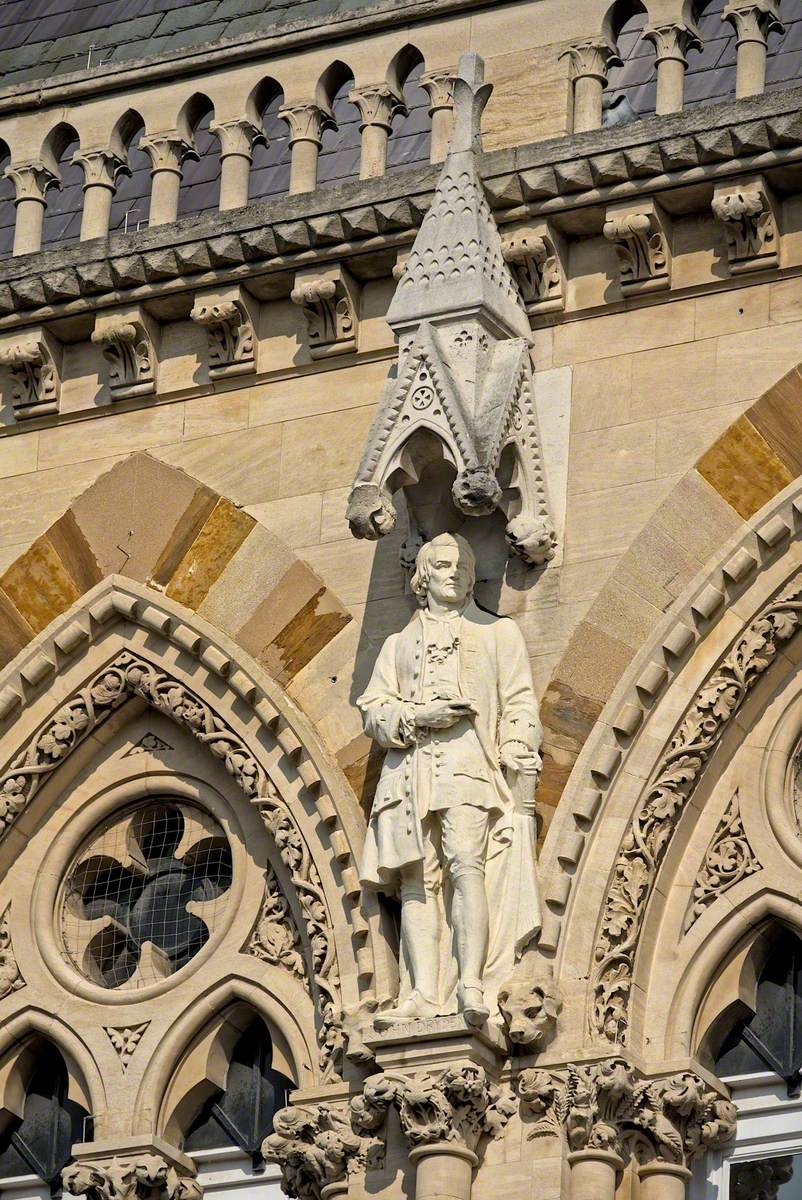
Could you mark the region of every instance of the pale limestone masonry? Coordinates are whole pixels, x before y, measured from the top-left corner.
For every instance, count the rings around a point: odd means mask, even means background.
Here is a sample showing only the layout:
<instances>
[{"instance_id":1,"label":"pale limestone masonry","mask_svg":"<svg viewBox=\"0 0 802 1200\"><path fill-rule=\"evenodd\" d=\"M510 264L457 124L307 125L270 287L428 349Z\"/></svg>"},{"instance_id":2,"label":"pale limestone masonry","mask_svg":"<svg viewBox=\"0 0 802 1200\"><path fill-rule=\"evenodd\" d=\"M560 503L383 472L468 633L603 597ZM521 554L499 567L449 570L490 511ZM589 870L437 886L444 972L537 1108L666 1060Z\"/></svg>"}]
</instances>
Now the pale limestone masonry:
<instances>
[{"instance_id":1,"label":"pale limestone masonry","mask_svg":"<svg viewBox=\"0 0 802 1200\"><path fill-rule=\"evenodd\" d=\"M37 1061L54 1045L83 1131L45 1176L0 1185L15 1200L43 1200L63 1169L64 1192L91 1200L217 1200L230 1187L310 1200L729 1200L798 1172L798 1062L766 1062L760 1089L727 1068L721 1049L761 1004L761 982L785 936L798 935L802 830L802 82L776 65L801 28L787 4L728 0L713 27L730 45L731 97L699 104L696 75L712 24L704 5L645 0L645 12L603 0L377 0L369 5L299 3L246 14L236 33L200 45L166 6L177 40L130 61L83 50L73 69L0 88L9 254L0 267L0 1137L23 1119ZM193 1149L191 1129L243 1072L243 1035L268 1031L247 1071L273 1070L281 1107L273 1116L252 1101L250 1139L219 1122L219 1144ZM404 862L404 893L363 884L366 844L392 825L392 854L419 830L427 857ZM196 161L212 175L207 142L220 161L214 211L183 215ZM108 230L137 170L150 192L148 225ZM286 194L250 202L267 153L284 139ZM487 836L473 816L490 795L528 839ZM72 244L40 247L55 223L54 197L76 194ZM436 994L414 998L416 935L439 968ZM478 886L495 872L493 886L523 880L485 915ZM455 942L413 918L428 894ZM622 100L642 87L651 107L621 122ZM247 0L190 5L200 31L214 12ZM420 762L430 771L439 817L424 809ZM131 896L104 894L110 878L133 879ZM141 912L168 913L176 944ZM788 1123L757 1141L753 1121Z\"/></svg>"}]
</instances>

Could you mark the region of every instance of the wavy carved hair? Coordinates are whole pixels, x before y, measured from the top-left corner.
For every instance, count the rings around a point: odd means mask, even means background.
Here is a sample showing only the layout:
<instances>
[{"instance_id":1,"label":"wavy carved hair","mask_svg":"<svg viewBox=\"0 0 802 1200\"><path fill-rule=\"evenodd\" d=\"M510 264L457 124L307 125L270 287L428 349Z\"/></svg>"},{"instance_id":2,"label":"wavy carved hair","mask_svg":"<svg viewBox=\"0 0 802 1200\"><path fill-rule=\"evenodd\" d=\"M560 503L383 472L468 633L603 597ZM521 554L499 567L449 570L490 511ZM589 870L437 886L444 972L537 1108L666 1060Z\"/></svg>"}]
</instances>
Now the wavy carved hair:
<instances>
[{"instance_id":1,"label":"wavy carved hair","mask_svg":"<svg viewBox=\"0 0 802 1200\"><path fill-rule=\"evenodd\" d=\"M460 534L442 533L423 545L417 554L414 573L410 585L421 606L425 605L432 562L435 558L438 548L445 546L458 548L460 559L465 559L468 563L471 593L475 584L476 566L475 555L469 543Z\"/></svg>"}]
</instances>

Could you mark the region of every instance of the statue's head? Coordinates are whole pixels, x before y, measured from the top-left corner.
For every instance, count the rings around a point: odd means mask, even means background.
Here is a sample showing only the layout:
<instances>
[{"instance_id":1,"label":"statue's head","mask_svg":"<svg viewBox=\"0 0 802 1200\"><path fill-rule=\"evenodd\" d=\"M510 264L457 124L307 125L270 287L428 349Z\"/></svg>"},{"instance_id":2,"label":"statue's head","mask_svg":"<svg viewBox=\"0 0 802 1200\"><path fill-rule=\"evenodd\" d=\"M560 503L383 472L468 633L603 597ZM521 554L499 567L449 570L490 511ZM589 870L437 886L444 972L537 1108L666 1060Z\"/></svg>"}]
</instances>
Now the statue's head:
<instances>
[{"instance_id":1,"label":"statue's head","mask_svg":"<svg viewBox=\"0 0 802 1200\"><path fill-rule=\"evenodd\" d=\"M458 534L443 533L423 545L417 555L411 587L421 606L426 605L430 592L434 599L447 605L461 606L472 593L475 580L475 556L468 542Z\"/></svg>"}]
</instances>

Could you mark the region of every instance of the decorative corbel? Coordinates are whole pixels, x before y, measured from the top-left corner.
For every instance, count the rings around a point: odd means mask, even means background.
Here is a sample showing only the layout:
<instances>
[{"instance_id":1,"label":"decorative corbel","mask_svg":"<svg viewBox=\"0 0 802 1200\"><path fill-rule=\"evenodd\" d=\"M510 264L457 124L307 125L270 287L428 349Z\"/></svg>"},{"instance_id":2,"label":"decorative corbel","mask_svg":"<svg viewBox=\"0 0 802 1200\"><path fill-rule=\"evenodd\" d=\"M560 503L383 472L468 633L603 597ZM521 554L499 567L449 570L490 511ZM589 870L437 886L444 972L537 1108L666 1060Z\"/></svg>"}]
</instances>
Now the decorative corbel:
<instances>
[{"instance_id":1,"label":"decorative corbel","mask_svg":"<svg viewBox=\"0 0 802 1200\"><path fill-rule=\"evenodd\" d=\"M625 297L669 288L671 281L671 221L660 205L653 200L645 199L641 201L615 204L608 207L603 228L604 237L614 245L619 262L621 287Z\"/></svg>"},{"instance_id":2,"label":"decorative corbel","mask_svg":"<svg viewBox=\"0 0 802 1200\"><path fill-rule=\"evenodd\" d=\"M761 175L736 183L724 183L716 185L712 202L713 215L723 224L726 236L730 273L737 274L778 266L780 241L779 207L767 182Z\"/></svg>"},{"instance_id":3,"label":"decorative corbel","mask_svg":"<svg viewBox=\"0 0 802 1200\"><path fill-rule=\"evenodd\" d=\"M531 317L546 312L561 311L565 308L565 286L567 255L564 240L554 226L547 222L541 222L534 225L521 227L505 234L503 240L503 250L505 261L509 264L520 291L527 312Z\"/></svg>"},{"instance_id":4,"label":"decorative corbel","mask_svg":"<svg viewBox=\"0 0 802 1200\"><path fill-rule=\"evenodd\" d=\"M243 287L236 286L220 290L197 292L190 316L194 322L206 328L208 349L208 373L212 380L252 373L256 370L255 334L258 311L257 303Z\"/></svg>"},{"instance_id":5,"label":"decorative corbel","mask_svg":"<svg viewBox=\"0 0 802 1200\"><path fill-rule=\"evenodd\" d=\"M191 1159L159 1138L138 1147L119 1149L111 1143L83 1143L73 1147L74 1160L62 1172L63 1189L66 1194L91 1200L202 1200L202 1188L195 1177L196 1169Z\"/></svg>"},{"instance_id":6,"label":"decorative corbel","mask_svg":"<svg viewBox=\"0 0 802 1200\"><path fill-rule=\"evenodd\" d=\"M353 352L357 349L360 287L346 269L338 264L330 267L310 268L297 272L290 299L303 310L306 321L309 353L313 359Z\"/></svg>"},{"instance_id":7,"label":"decorative corbel","mask_svg":"<svg viewBox=\"0 0 802 1200\"><path fill-rule=\"evenodd\" d=\"M157 381L159 341L159 325L140 305L98 314L94 331L91 336L92 343L99 347L107 364L107 381L112 401L116 402L155 393Z\"/></svg>"},{"instance_id":8,"label":"decorative corbel","mask_svg":"<svg viewBox=\"0 0 802 1200\"><path fill-rule=\"evenodd\" d=\"M273 1131L262 1143L262 1155L267 1161L276 1162L281 1167L283 1192L293 1200L328 1200L340 1190L344 1191L350 1174L366 1165L368 1155L375 1145L375 1139L364 1137L352 1127L350 1111L334 1104L321 1104L286 1107L275 1114Z\"/></svg>"},{"instance_id":9,"label":"decorative corbel","mask_svg":"<svg viewBox=\"0 0 802 1200\"><path fill-rule=\"evenodd\" d=\"M29 330L0 346L0 366L4 367L10 390L6 395L13 407L15 419L19 421L54 414L59 411L63 352L62 344L49 330L40 326Z\"/></svg>"}]
</instances>

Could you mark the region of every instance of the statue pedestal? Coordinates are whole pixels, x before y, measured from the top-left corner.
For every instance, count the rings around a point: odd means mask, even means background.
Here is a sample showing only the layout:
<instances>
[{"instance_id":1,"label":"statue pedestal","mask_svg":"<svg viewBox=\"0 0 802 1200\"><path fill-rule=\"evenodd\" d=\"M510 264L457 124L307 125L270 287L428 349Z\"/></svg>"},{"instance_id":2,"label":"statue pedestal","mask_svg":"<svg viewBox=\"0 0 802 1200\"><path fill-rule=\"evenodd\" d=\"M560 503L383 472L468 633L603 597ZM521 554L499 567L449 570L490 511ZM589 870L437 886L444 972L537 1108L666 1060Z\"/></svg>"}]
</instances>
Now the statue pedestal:
<instances>
[{"instance_id":1,"label":"statue pedestal","mask_svg":"<svg viewBox=\"0 0 802 1200\"><path fill-rule=\"evenodd\" d=\"M482 1067L495 1077L508 1052L505 1040L499 1029L488 1023L480 1027L470 1026L462 1015L445 1016L401 1022L385 1030L366 1028L364 1040L374 1057L378 1068L385 1072L402 1070L413 1071L432 1067L443 1068L453 1063L467 1061Z\"/></svg>"}]
</instances>

